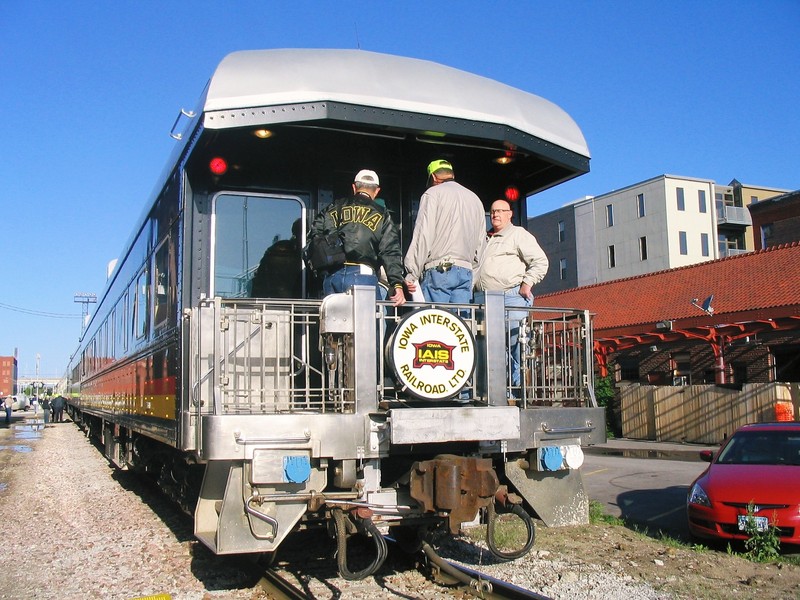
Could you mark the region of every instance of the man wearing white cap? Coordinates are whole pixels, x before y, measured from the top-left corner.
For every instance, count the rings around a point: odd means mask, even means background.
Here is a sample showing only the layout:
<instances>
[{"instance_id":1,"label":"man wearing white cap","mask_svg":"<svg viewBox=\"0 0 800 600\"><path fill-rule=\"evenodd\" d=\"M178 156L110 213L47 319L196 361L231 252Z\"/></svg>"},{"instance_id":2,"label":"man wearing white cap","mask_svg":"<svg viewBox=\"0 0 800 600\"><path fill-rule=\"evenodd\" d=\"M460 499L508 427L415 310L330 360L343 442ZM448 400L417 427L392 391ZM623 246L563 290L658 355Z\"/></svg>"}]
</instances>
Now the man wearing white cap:
<instances>
[{"instance_id":1,"label":"man wearing white cap","mask_svg":"<svg viewBox=\"0 0 800 600\"><path fill-rule=\"evenodd\" d=\"M319 236L326 236L338 231L344 244L345 260L344 265L324 273L323 289L324 295L346 292L352 285L370 285L376 287L376 299L381 299L377 274L381 266L386 270L389 287L389 299L395 307L404 304L403 273L402 256L397 229L385 207L374 202L380 190L378 174L370 170L360 170L352 183L353 195L333 203L317 216L312 223L310 234L310 244Z\"/></svg>"}]
</instances>

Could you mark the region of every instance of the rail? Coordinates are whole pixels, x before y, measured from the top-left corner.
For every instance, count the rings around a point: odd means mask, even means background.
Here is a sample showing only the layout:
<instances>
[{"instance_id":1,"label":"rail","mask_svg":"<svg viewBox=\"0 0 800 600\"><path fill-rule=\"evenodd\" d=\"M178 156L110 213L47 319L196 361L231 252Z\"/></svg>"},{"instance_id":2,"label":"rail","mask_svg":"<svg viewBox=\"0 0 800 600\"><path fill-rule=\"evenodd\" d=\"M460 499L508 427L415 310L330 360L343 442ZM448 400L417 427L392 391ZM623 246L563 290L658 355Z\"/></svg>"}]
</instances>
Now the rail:
<instances>
[{"instance_id":1,"label":"rail","mask_svg":"<svg viewBox=\"0 0 800 600\"><path fill-rule=\"evenodd\" d=\"M230 415L319 413L353 413L356 409L356 391L365 385L362 371L372 373L367 356L376 356L375 377L366 384L376 391L379 402L405 402L410 400L398 386L384 350L401 320L413 310L436 305L412 303L397 308L384 301L356 308L344 303L346 310L326 309L320 300L214 299L204 300L192 314L193 402L196 411L202 414ZM470 304L438 306L458 313L476 339L478 351L475 372L464 388L471 399L488 404L516 404L522 408L593 406L591 317L586 311L545 307L505 310L503 317L492 320L485 305ZM520 381L512 382L510 353L498 350L502 341L510 348L514 335L520 338ZM375 335L374 343L356 345L357 330L366 324L367 337ZM353 365L362 360L360 370Z\"/></svg>"}]
</instances>

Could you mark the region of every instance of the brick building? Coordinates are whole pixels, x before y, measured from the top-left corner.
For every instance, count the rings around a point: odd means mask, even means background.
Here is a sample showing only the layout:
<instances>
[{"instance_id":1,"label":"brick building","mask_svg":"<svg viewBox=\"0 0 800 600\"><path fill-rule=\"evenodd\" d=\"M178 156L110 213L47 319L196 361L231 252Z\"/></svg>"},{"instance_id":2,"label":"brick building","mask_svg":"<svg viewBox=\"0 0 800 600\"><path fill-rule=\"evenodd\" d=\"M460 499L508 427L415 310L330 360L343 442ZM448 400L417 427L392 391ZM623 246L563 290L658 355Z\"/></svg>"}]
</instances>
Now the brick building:
<instances>
[{"instance_id":1,"label":"brick building","mask_svg":"<svg viewBox=\"0 0 800 600\"><path fill-rule=\"evenodd\" d=\"M4 357L0 357L0 397L6 397L14 394L16 389L17 376L18 370L16 357L11 356Z\"/></svg>"},{"instance_id":2,"label":"brick building","mask_svg":"<svg viewBox=\"0 0 800 600\"><path fill-rule=\"evenodd\" d=\"M748 206L751 215L753 227L754 246L757 251L772 246L800 241L800 191L795 191L755 203Z\"/></svg>"}]
</instances>

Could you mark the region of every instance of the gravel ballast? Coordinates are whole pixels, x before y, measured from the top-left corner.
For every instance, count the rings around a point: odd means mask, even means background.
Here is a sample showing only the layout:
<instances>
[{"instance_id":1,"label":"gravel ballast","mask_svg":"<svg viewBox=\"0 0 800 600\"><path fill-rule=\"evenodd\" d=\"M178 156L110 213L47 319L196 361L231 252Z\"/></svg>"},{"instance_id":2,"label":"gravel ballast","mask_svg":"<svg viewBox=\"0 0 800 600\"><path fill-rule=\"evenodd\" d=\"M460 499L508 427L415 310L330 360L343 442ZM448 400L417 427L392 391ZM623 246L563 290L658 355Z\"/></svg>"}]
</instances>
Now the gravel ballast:
<instances>
[{"instance_id":1,"label":"gravel ballast","mask_svg":"<svg viewBox=\"0 0 800 600\"><path fill-rule=\"evenodd\" d=\"M5 517L0 523L4 567L0 576L0 598L63 599L79 598L130 599L166 593L176 600L211 600L215 598L259 600L266 597L253 572L240 557L216 557L192 536L192 522L137 476L111 468L96 446L71 422L50 424L43 430L32 414L16 415L10 427L0 430L0 510ZM443 556L554 599L663 599L671 597L623 573L559 559L535 548L527 557L507 563L494 563L484 549L458 539L441 550ZM347 600L374 598L453 598L449 593L427 581L416 570L394 573L386 565L377 575L358 582L347 582L336 575L335 558L328 558L329 566L318 571L288 566L282 575L303 585L313 597Z\"/></svg>"}]
</instances>

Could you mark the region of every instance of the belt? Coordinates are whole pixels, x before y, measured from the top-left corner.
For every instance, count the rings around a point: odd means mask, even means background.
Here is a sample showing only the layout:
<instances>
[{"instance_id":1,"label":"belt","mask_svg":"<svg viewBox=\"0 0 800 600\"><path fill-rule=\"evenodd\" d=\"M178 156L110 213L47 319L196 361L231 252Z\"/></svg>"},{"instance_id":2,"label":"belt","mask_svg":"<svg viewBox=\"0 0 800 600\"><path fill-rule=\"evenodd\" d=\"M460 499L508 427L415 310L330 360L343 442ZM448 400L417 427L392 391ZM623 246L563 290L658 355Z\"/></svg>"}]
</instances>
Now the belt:
<instances>
[{"instance_id":1,"label":"belt","mask_svg":"<svg viewBox=\"0 0 800 600\"><path fill-rule=\"evenodd\" d=\"M369 265L361 263L351 263L347 262L343 264L346 267L360 267L360 275L375 275L375 269Z\"/></svg>"},{"instance_id":2,"label":"belt","mask_svg":"<svg viewBox=\"0 0 800 600\"><path fill-rule=\"evenodd\" d=\"M435 269L440 272L447 272L454 266L456 266L472 270L472 263L458 259L454 259L446 257L437 261L432 261L425 264L423 271L426 271L430 269Z\"/></svg>"}]
</instances>

